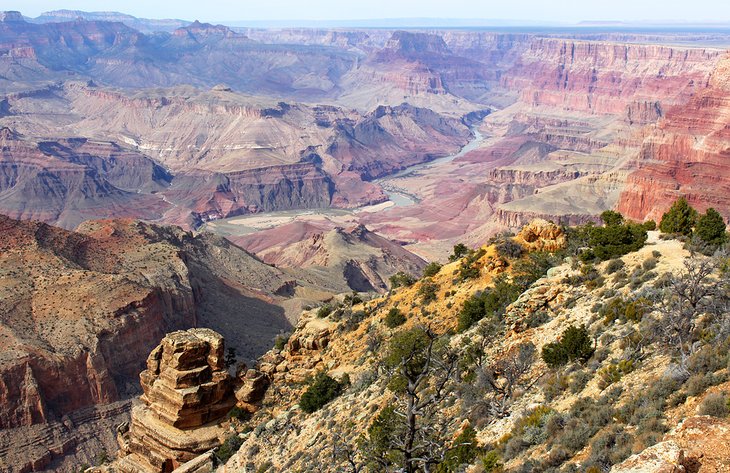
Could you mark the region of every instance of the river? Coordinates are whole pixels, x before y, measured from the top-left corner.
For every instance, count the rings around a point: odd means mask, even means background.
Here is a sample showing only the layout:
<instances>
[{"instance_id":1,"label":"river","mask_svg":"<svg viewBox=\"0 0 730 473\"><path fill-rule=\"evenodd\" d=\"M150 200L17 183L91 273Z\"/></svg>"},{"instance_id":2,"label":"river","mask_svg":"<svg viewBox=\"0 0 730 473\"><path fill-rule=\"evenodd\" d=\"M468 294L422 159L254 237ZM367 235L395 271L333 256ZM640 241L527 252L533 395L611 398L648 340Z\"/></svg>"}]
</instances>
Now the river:
<instances>
[{"instance_id":1,"label":"river","mask_svg":"<svg viewBox=\"0 0 730 473\"><path fill-rule=\"evenodd\" d=\"M389 199L389 203L383 203L351 210L327 208L321 209L297 209L251 214L212 221L201 226L200 231L208 231L225 236L241 236L286 224L301 216L305 216L313 218L338 217L351 217L360 212L374 212L381 211L394 206L405 206L412 205L418 202L418 197L409 194L397 185L397 180L403 178L412 176L420 171L448 163L478 148L484 139L478 128L475 126L470 129L474 136L459 152L424 163L411 166L391 175L373 181L381 186Z\"/></svg>"}]
</instances>

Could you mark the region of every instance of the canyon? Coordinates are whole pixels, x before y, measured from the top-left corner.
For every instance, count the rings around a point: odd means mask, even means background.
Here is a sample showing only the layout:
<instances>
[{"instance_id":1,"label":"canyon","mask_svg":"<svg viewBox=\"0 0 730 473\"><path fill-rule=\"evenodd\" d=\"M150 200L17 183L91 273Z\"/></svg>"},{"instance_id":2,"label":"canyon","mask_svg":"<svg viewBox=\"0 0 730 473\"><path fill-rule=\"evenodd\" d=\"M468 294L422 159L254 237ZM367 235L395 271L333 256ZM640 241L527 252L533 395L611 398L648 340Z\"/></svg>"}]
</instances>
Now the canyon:
<instances>
[{"instance_id":1,"label":"canyon","mask_svg":"<svg viewBox=\"0 0 730 473\"><path fill-rule=\"evenodd\" d=\"M170 332L204 326L220 332L241 361L254 362L279 338L308 324L321 328L305 310L351 292L387 293L397 272L420 276L428 261L444 261L457 242L476 248L500 232L517 230L535 217L567 225L596 221L603 210L617 210L635 221L657 220L680 195L701 211L711 207L730 220L730 36L724 33L543 31L237 28L183 20L144 20L122 15L61 11L30 20L15 12L0 13L0 341L0 471L66 470L96 461L98 454L117 450L115 427L129 420L132 401L146 385L138 382L147 354ZM295 352L320 349L317 341L292 339L285 350L293 364L308 363Z\"/></svg>"}]
</instances>

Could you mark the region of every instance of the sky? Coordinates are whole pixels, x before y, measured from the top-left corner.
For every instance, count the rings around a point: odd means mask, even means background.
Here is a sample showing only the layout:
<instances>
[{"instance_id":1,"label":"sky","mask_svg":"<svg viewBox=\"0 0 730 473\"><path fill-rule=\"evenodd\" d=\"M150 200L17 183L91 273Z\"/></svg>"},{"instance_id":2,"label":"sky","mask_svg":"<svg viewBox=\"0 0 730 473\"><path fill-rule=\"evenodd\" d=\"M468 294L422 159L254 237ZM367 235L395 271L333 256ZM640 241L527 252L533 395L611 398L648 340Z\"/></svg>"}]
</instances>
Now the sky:
<instances>
[{"instance_id":1,"label":"sky","mask_svg":"<svg viewBox=\"0 0 730 473\"><path fill-rule=\"evenodd\" d=\"M93 11L118 11L146 18L173 18L214 22L277 20L339 20L397 18L442 18L519 20L552 23L576 23L582 21L645 21L730 22L730 0L226 0L56 0L0 0L0 10L18 10L27 16L36 17L43 11L62 9Z\"/></svg>"}]
</instances>

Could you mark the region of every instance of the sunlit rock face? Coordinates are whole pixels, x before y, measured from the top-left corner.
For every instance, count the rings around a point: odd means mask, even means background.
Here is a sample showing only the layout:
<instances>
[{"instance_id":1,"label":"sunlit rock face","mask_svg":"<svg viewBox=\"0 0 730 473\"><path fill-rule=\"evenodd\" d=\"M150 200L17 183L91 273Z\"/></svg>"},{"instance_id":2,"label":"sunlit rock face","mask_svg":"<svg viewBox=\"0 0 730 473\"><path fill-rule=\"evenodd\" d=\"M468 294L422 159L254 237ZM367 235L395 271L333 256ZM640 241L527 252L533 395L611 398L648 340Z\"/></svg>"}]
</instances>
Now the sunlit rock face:
<instances>
[{"instance_id":1,"label":"sunlit rock face","mask_svg":"<svg viewBox=\"0 0 730 473\"><path fill-rule=\"evenodd\" d=\"M131 424L128 432L121 432L119 438L123 456L119 462L120 470L128 472L148 471L153 472L169 471L220 445L225 429L223 423L227 414L237 401L233 393L233 382L224 365L224 338L213 330L197 328L185 331L178 331L168 334L147 358L147 368L139 375L144 392L139 403L133 407Z\"/></svg>"}]
</instances>

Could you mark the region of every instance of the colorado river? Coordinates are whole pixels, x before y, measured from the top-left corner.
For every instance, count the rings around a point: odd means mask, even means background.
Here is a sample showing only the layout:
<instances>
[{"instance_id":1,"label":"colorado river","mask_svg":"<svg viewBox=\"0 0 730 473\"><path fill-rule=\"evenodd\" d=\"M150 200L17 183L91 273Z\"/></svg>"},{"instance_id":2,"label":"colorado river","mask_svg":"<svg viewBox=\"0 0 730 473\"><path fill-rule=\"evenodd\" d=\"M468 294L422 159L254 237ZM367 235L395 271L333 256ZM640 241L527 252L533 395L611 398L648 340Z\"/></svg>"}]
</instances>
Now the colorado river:
<instances>
[{"instance_id":1,"label":"colorado river","mask_svg":"<svg viewBox=\"0 0 730 473\"><path fill-rule=\"evenodd\" d=\"M391 202L398 206L405 206L414 204L418 201L415 196L410 195L392 182L398 179L413 176L422 170L430 168L450 162L478 148L484 139L483 135L479 131L478 127L473 127L471 130L474 136L458 153L423 163L411 166L396 173L373 181L381 186Z\"/></svg>"},{"instance_id":2,"label":"colorado river","mask_svg":"<svg viewBox=\"0 0 730 473\"><path fill-rule=\"evenodd\" d=\"M208 222L200 227L200 231L208 231L225 236L241 236L280 226L293 221L299 217L306 217L310 219L322 219L330 217L341 218L352 217L361 212L377 212L393 206L405 206L412 205L418 202L417 197L409 194L397 185L397 179L414 176L419 171L448 163L478 148L484 139L476 126L471 129L474 136L458 153L408 167L394 174L373 181L381 186L390 200L386 203L349 210L328 208L318 209L303 209L287 210L253 214L233 217Z\"/></svg>"}]
</instances>

